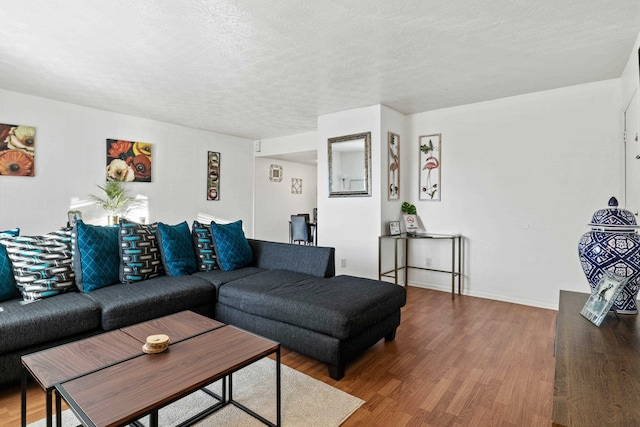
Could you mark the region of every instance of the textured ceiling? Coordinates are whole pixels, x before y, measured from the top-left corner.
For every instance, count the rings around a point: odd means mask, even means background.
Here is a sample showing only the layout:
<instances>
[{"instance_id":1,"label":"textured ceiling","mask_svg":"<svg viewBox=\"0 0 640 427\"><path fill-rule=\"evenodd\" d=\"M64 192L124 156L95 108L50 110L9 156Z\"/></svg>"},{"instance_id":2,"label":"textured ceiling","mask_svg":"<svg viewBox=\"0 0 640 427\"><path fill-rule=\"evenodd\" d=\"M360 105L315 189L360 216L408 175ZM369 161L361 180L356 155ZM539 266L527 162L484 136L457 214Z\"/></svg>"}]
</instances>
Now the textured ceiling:
<instances>
[{"instance_id":1,"label":"textured ceiling","mask_svg":"<svg viewBox=\"0 0 640 427\"><path fill-rule=\"evenodd\" d=\"M0 28L0 88L252 139L290 135L315 130L318 115L382 103L404 114L419 112L577 84L620 77L640 30L640 0L491 0L481 1L439 0L289 0L283 1L247 0L150 0L0 0L3 18Z\"/></svg>"}]
</instances>

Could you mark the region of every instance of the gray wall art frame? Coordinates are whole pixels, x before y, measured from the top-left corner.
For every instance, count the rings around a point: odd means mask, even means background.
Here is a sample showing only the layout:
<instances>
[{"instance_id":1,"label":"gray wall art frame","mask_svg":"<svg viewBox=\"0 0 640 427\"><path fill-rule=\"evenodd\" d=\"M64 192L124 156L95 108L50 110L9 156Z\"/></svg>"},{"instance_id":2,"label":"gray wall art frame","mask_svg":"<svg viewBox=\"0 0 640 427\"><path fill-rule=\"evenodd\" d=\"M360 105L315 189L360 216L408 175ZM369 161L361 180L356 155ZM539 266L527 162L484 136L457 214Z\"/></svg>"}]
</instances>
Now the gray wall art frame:
<instances>
[{"instance_id":1,"label":"gray wall art frame","mask_svg":"<svg viewBox=\"0 0 640 427\"><path fill-rule=\"evenodd\" d=\"M436 201L441 201L441 147L442 133L437 134L425 135L419 137L419 200Z\"/></svg>"},{"instance_id":2,"label":"gray wall art frame","mask_svg":"<svg viewBox=\"0 0 640 427\"><path fill-rule=\"evenodd\" d=\"M400 196L400 136L397 134L392 132L388 132L388 200L399 200Z\"/></svg>"},{"instance_id":3,"label":"gray wall art frame","mask_svg":"<svg viewBox=\"0 0 640 427\"><path fill-rule=\"evenodd\" d=\"M221 153L208 151L207 188L207 200L216 201L220 200L220 165Z\"/></svg>"}]
</instances>

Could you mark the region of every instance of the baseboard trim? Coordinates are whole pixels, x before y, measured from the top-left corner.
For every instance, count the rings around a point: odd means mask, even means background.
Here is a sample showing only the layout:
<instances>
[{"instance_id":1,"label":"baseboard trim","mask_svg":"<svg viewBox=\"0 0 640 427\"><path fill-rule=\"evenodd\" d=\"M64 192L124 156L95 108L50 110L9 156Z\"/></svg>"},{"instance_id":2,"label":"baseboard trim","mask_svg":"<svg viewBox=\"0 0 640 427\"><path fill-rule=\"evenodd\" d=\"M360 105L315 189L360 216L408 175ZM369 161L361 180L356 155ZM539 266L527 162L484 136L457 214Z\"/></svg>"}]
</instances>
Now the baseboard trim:
<instances>
[{"instance_id":1,"label":"baseboard trim","mask_svg":"<svg viewBox=\"0 0 640 427\"><path fill-rule=\"evenodd\" d=\"M558 305L556 302L555 304L536 300L532 300L521 298L511 297L484 292L466 291L463 288L462 295L494 300L511 303L536 307L545 309L558 310ZM408 285L411 286L445 292L450 293L451 291L451 287L423 282L417 282L413 281ZM456 285L456 293L457 291L457 283Z\"/></svg>"}]
</instances>

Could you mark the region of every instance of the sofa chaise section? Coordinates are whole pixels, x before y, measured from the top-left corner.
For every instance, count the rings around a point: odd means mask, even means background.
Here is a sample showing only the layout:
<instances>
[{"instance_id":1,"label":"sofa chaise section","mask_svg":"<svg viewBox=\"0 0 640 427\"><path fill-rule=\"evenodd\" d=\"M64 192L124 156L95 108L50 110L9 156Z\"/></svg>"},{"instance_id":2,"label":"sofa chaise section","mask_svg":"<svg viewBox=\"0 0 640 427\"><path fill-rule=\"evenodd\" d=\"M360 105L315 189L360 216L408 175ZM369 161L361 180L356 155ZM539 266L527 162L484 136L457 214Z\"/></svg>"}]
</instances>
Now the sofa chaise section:
<instances>
[{"instance_id":1,"label":"sofa chaise section","mask_svg":"<svg viewBox=\"0 0 640 427\"><path fill-rule=\"evenodd\" d=\"M349 276L337 276L330 278L319 278L302 273L283 270L268 270L252 276L227 283L220 288L216 308L216 318L221 321L239 326L278 341L293 350L329 364L329 371L332 378L339 379L343 376L346 363L382 338L393 340L400 321L400 309L406 303L406 291L403 287L379 281Z\"/></svg>"}]
</instances>

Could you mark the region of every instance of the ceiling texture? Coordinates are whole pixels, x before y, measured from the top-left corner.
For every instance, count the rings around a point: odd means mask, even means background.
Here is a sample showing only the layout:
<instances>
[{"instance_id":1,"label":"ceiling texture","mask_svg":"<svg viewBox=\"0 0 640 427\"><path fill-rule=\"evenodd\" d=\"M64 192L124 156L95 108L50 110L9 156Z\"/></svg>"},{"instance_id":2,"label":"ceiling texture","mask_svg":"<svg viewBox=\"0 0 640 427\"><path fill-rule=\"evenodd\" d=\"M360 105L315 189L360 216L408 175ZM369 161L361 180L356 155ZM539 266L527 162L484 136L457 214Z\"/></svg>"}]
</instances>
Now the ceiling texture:
<instances>
[{"instance_id":1,"label":"ceiling texture","mask_svg":"<svg viewBox=\"0 0 640 427\"><path fill-rule=\"evenodd\" d=\"M217 0L0 0L2 19L0 27L0 88L77 104L256 140L313 131L317 126L317 116L381 103L402 113L408 114L620 77L640 31L640 0L423 0Z\"/></svg>"}]
</instances>

